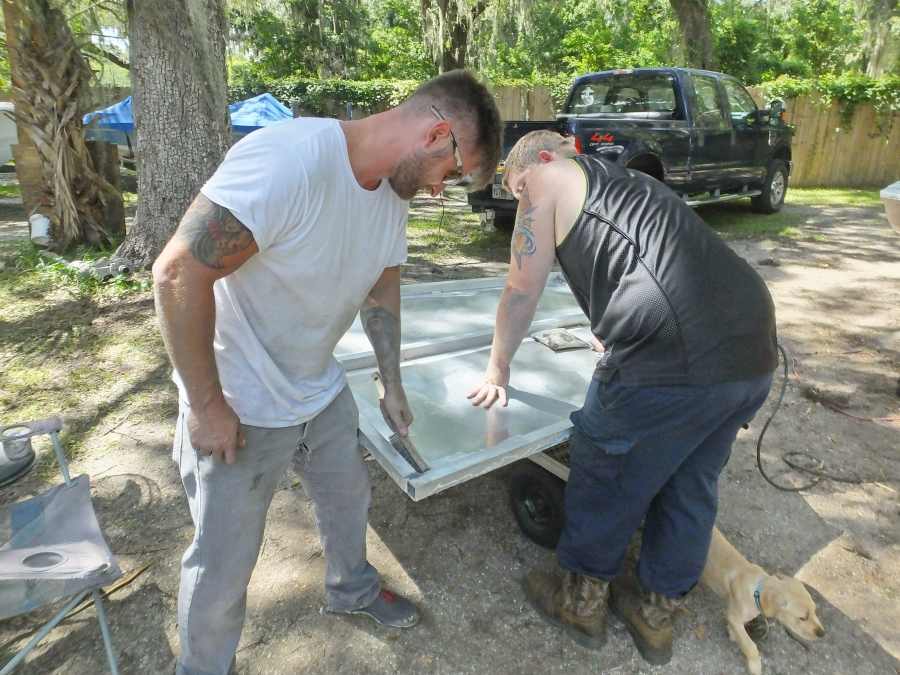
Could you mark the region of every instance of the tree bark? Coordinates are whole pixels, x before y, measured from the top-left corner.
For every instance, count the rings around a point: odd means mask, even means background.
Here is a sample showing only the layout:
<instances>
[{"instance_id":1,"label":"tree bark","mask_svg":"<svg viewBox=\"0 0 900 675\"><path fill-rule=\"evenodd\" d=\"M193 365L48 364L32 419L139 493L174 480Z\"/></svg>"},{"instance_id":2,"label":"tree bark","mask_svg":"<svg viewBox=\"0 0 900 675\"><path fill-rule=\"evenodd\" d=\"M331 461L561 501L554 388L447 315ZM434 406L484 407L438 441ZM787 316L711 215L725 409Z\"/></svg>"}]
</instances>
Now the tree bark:
<instances>
[{"instance_id":1,"label":"tree bark","mask_svg":"<svg viewBox=\"0 0 900 675\"><path fill-rule=\"evenodd\" d=\"M117 254L136 267L150 266L174 231L183 214L203 184L220 163L229 143L225 56L226 23L223 0L173 0L163 3L140 0L128 0L131 72L138 166L138 206L135 220Z\"/></svg>"},{"instance_id":2,"label":"tree bark","mask_svg":"<svg viewBox=\"0 0 900 675\"><path fill-rule=\"evenodd\" d=\"M708 4L707 0L670 0L670 4L677 16L682 36L682 47L684 51L687 66L697 68L713 70L717 67L713 47L714 43L710 27Z\"/></svg>"},{"instance_id":3,"label":"tree bark","mask_svg":"<svg viewBox=\"0 0 900 675\"><path fill-rule=\"evenodd\" d=\"M898 0L873 0L866 3L866 15L867 25L865 51L864 55L866 75L874 77L895 73L900 57L900 41L892 32L892 20L897 21L898 11Z\"/></svg>"}]
</instances>

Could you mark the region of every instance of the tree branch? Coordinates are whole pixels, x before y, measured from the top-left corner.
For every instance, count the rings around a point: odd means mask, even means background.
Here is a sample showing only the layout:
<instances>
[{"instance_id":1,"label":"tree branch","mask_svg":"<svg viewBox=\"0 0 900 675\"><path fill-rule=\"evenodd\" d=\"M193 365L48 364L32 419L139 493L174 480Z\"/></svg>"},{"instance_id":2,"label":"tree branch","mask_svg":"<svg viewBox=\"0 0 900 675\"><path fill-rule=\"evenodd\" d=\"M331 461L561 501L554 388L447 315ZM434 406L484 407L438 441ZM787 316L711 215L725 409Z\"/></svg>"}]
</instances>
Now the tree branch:
<instances>
[{"instance_id":1,"label":"tree branch","mask_svg":"<svg viewBox=\"0 0 900 675\"><path fill-rule=\"evenodd\" d=\"M123 60L117 55L95 44L92 43L88 45L84 45L83 50L102 56L112 63L121 67L127 70L130 70L130 63Z\"/></svg>"}]
</instances>

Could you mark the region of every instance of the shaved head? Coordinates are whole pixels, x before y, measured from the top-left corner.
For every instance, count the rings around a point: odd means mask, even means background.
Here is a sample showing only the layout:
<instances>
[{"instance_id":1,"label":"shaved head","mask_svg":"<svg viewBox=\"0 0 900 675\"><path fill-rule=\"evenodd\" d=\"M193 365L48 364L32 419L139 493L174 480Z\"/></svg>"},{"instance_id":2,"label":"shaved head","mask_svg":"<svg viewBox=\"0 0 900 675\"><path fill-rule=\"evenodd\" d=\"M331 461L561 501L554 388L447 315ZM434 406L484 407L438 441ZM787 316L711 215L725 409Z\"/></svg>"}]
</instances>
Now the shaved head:
<instances>
[{"instance_id":1,"label":"shaved head","mask_svg":"<svg viewBox=\"0 0 900 675\"><path fill-rule=\"evenodd\" d=\"M529 133L520 138L510 151L505 161L504 182L509 175L527 168L532 165L540 162L540 152L545 151L558 154L567 157L574 157L576 153L570 139L557 132L548 130L537 130Z\"/></svg>"}]
</instances>

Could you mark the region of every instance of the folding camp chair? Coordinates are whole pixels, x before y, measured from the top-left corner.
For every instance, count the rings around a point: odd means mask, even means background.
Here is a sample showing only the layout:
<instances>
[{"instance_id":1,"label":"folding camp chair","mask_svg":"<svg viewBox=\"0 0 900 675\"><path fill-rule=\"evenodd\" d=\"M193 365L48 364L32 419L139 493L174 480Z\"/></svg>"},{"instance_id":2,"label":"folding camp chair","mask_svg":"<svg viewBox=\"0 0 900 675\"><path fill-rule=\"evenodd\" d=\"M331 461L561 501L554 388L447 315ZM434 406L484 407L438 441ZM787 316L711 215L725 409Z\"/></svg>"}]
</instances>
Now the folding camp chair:
<instances>
[{"instance_id":1,"label":"folding camp chair","mask_svg":"<svg viewBox=\"0 0 900 675\"><path fill-rule=\"evenodd\" d=\"M93 598L111 672L116 675L118 671L100 588L121 576L121 571L103 537L91 503L89 478L86 474L72 479L59 437L62 421L57 417L0 428L0 438L5 446L14 446L12 454L21 454L23 445L29 445L33 436L49 434L64 482L38 496L0 508L0 600L0 620L23 614L65 598L70 599L0 671L0 675L11 673L43 638L90 594Z\"/></svg>"}]
</instances>

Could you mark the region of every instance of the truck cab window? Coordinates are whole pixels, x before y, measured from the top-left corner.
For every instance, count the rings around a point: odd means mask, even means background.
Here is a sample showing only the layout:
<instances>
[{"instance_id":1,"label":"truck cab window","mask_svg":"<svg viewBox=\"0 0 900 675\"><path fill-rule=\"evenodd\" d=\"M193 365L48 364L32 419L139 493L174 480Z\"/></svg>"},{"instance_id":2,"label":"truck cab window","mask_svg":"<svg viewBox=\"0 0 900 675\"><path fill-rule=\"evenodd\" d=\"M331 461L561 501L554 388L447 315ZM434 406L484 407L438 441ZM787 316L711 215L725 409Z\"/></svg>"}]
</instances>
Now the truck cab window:
<instances>
[{"instance_id":1,"label":"truck cab window","mask_svg":"<svg viewBox=\"0 0 900 675\"><path fill-rule=\"evenodd\" d=\"M596 114L631 115L644 118L671 119L676 117L678 107L674 79L671 75L659 73L632 73L622 72L579 83L575 86L570 97L565 112L569 114Z\"/></svg>"},{"instance_id":2,"label":"truck cab window","mask_svg":"<svg viewBox=\"0 0 900 675\"><path fill-rule=\"evenodd\" d=\"M722 81L729 104L732 121L738 123L744 123L748 114L757 110L755 103L749 94L738 82L728 79L723 79Z\"/></svg>"},{"instance_id":3,"label":"truck cab window","mask_svg":"<svg viewBox=\"0 0 900 675\"><path fill-rule=\"evenodd\" d=\"M699 127L716 129L730 126L726 117L718 92L717 82L715 78L698 75L692 76L696 97L695 124Z\"/></svg>"}]
</instances>

